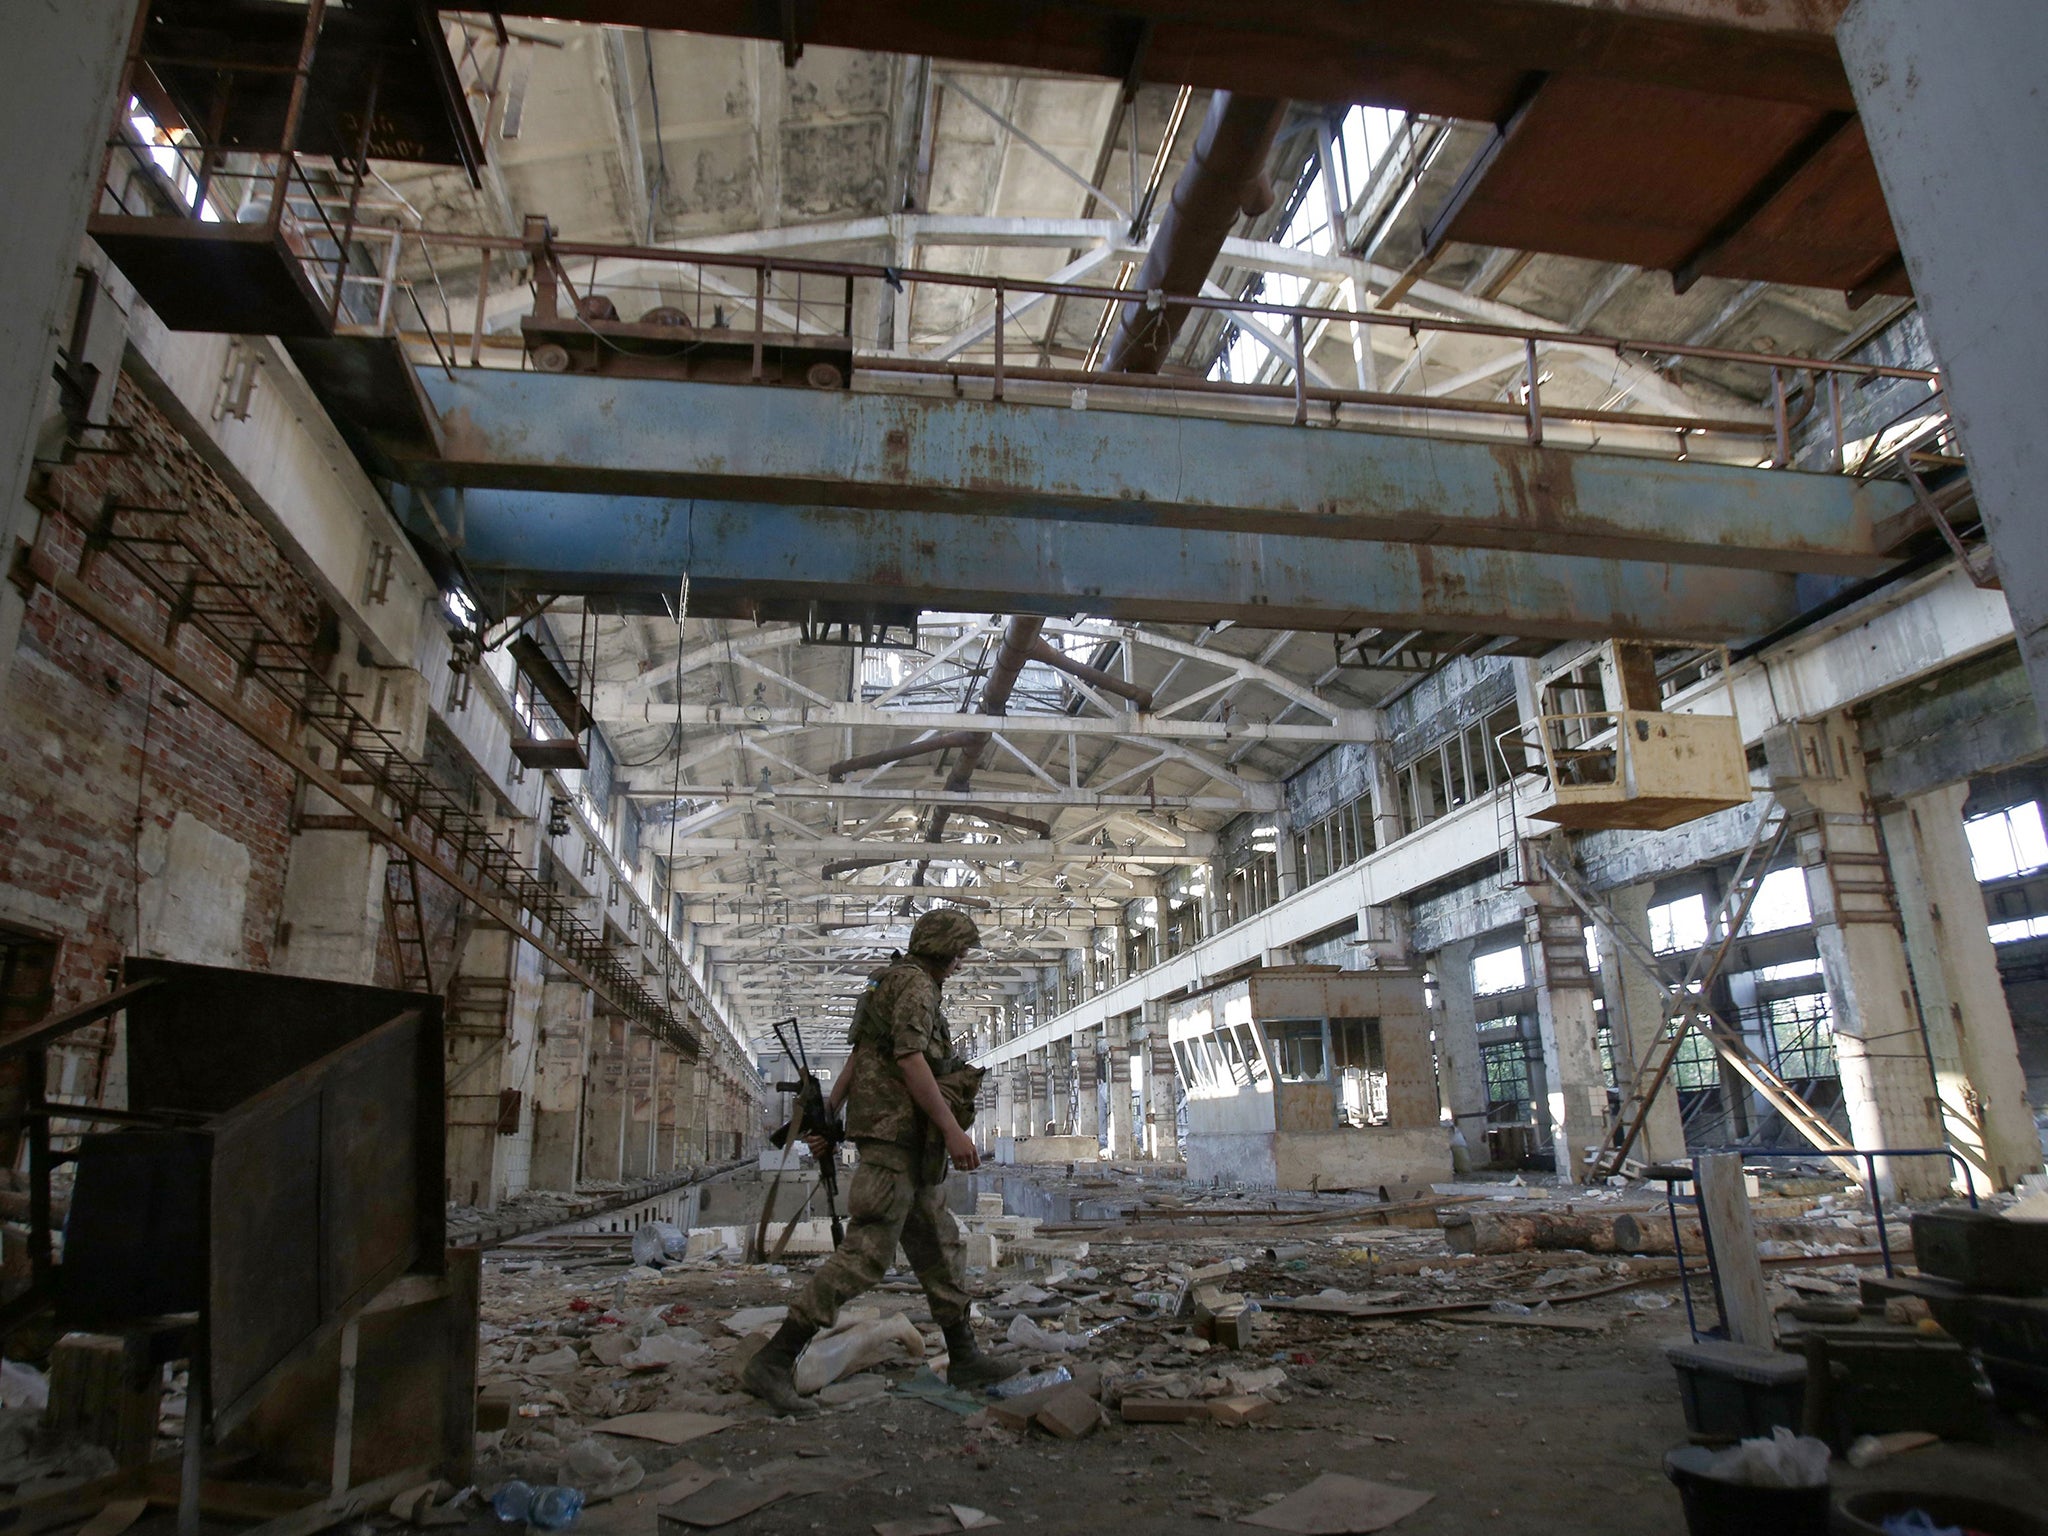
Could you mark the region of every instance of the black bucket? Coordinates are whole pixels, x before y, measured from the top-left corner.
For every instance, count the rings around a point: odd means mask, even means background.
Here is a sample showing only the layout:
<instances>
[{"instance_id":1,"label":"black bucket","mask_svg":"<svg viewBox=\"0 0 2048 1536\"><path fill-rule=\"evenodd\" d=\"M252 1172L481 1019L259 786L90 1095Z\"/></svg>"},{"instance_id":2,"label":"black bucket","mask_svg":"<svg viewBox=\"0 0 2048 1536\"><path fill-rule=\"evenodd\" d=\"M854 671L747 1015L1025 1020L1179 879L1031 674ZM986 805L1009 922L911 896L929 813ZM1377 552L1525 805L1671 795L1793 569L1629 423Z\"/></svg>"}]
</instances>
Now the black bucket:
<instances>
[{"instance_id":1,"label":"black bucket","mask_svg":"<svg viewBox=\"0 0 2048 1536\"><path fill-rule=\"evenodd\" d=\"M1755 1536L1764 1531L1773 1536L1830 1536L1830 1492L1827 1486L1793 1489L1751 1486L1712 1477L1707 1470L1716 1453L1704 1447L1684 1446L1667 1454L1663 1470L1679 1491L1690 1536Z\"/></svg>"}]
</instances>

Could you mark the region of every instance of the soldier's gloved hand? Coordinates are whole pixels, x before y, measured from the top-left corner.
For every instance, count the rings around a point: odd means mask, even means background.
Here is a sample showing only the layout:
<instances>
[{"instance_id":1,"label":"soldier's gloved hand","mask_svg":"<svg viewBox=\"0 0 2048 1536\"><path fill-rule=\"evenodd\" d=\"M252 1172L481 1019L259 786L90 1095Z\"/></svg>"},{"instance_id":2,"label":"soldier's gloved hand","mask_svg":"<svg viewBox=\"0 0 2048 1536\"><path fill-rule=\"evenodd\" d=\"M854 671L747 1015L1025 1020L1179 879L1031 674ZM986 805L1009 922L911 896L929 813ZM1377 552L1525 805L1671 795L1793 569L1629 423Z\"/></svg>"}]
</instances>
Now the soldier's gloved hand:
<instances>
[{"instance_id":1,"label":"soldier's gloved hand","mask_svg":"<svg viewBox=\"0 0 2048 1536\"><path fill-rule=\"evenodd\" d=\"M974 1144L964 1131L956 1127L946 1133L946 1148L954 1168L962 1172L974 1171L980 1164L979 1154Z\"/></svg>"}]
</instances>

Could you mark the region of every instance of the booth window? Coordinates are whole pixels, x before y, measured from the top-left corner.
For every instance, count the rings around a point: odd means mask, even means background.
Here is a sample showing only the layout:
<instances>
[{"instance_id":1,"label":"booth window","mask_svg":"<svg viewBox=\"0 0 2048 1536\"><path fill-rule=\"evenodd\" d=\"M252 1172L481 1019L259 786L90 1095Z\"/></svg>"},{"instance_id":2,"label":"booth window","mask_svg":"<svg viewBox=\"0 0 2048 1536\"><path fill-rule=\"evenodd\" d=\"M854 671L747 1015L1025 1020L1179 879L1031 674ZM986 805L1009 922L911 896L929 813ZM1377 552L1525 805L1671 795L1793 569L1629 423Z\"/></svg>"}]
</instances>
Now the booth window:
<instances>
[{"instance_id":1,"label":"booth window","mask_svg":"<svg viewBox=\"0 0 2048 1536\"><path fill-rule=\"evenodd\" d=\"M1322 1081L1328 1075L1325 1054L1324 1022L1320 1019L1275 1021L1267 1026L1276 1065L1282 1082Z\"/></svg>"}]
</instances>

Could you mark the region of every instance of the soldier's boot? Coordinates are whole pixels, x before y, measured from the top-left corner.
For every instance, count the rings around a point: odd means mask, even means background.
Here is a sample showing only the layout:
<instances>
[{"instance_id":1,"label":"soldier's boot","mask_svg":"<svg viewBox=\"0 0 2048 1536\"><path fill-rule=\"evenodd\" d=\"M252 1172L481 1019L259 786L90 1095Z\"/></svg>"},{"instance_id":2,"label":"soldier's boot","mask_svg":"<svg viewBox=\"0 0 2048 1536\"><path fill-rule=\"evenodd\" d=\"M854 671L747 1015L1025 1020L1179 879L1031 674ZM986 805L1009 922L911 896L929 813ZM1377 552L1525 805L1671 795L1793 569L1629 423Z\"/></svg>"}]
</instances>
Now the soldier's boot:
<instances>
[{"instance_id":1,"label":"soldier's boot","mask_svg":"<svg viewBox=\"0 0 2048 1536\"><path fill-rule=\"evenodd\" d=\"M1021 1362L993 1359L980 1352L970 1324L963 1321L943 1328L943 1332L949 1355L947 1378L950 1385L967 1390L977 1390L1009 1378L1022 1370Z\"/></svg>"},{"instance_id":2,"label":"soldier's boot","mask_svg":"<svg viewBox=\"0 0 2048 1536\"><path fill-rule=\"evenodd\" d=\"M773 1337L749 1361L738 1380L742 1389L767 1403L779 1416L813 1413L816 1405L799 1395L794 1384L793 1370L799 1354L818 1329L794 1318L787 1318Z\"/></svg>"}]
</instances>

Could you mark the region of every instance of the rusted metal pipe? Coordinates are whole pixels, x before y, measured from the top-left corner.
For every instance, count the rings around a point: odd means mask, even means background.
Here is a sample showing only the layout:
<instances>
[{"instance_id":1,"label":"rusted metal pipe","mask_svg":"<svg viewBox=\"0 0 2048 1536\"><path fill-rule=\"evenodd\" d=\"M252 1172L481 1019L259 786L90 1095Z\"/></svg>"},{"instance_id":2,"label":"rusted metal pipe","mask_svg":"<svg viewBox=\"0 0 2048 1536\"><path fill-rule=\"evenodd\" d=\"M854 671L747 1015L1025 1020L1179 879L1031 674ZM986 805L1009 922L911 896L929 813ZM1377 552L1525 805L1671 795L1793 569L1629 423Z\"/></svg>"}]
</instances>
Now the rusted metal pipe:
<instances>
[{"instance_id":1,"label":"rusted metal pipe","mask_svg":"<svg viewBox=\"0 0 2048 1536\"><path fill-rule=\"evenodd\" d=\"M825 774L829 781L838 782L847 774L883 766L912 757L985 743L986 738L982 733L970 731L953 731L933 735L915 742L852 757L829 765Z\"/></svg>"},{"instance_id":2,"label":"rusted metal pipe","mask_svg":"<svg viewBox=\"0 0 2048 1536\"><path fill-rule=\"evenodd\" d=\"M1104 691L1128 699L1135 703L1140 712L1148 713L1153 709L1154 699L1153 690L1077 660L1041 638L1032 646L1031 657Z\"/></svg>"},{"instance_id":3,"label":"rusted metal pipe","mask_svg":"<svg viewBox=\"0 0 2048 1536\"><path fill-rule=\"evenodd\" d=\"M1029 832L1040 838L1050 838L1052 834L1051 822L1010 811L970 804L947 808L949 811L994 824L1010 826Z\"/></svg>"},{"instance_id":4,"label":"rusted metal pipe","mask_svg":"<svg viewBox=\"0 0 2048 1536\"><path fill-rule=\"evenodd\" d=\"M1256 214L1271 206L1273 190L1265 178L1266 162L1287 108L1284 100L1219 92L1213 96L1190 161L1176 182L1169 205L1133 286L1147 294L1199 294L1222 247L1241 214ZM1106 372L1159 373L1190 310L1186 304L1163 303L1151 309L1142 301L1125 306L1103 366Z\"/></svg>"}]
</instances>

